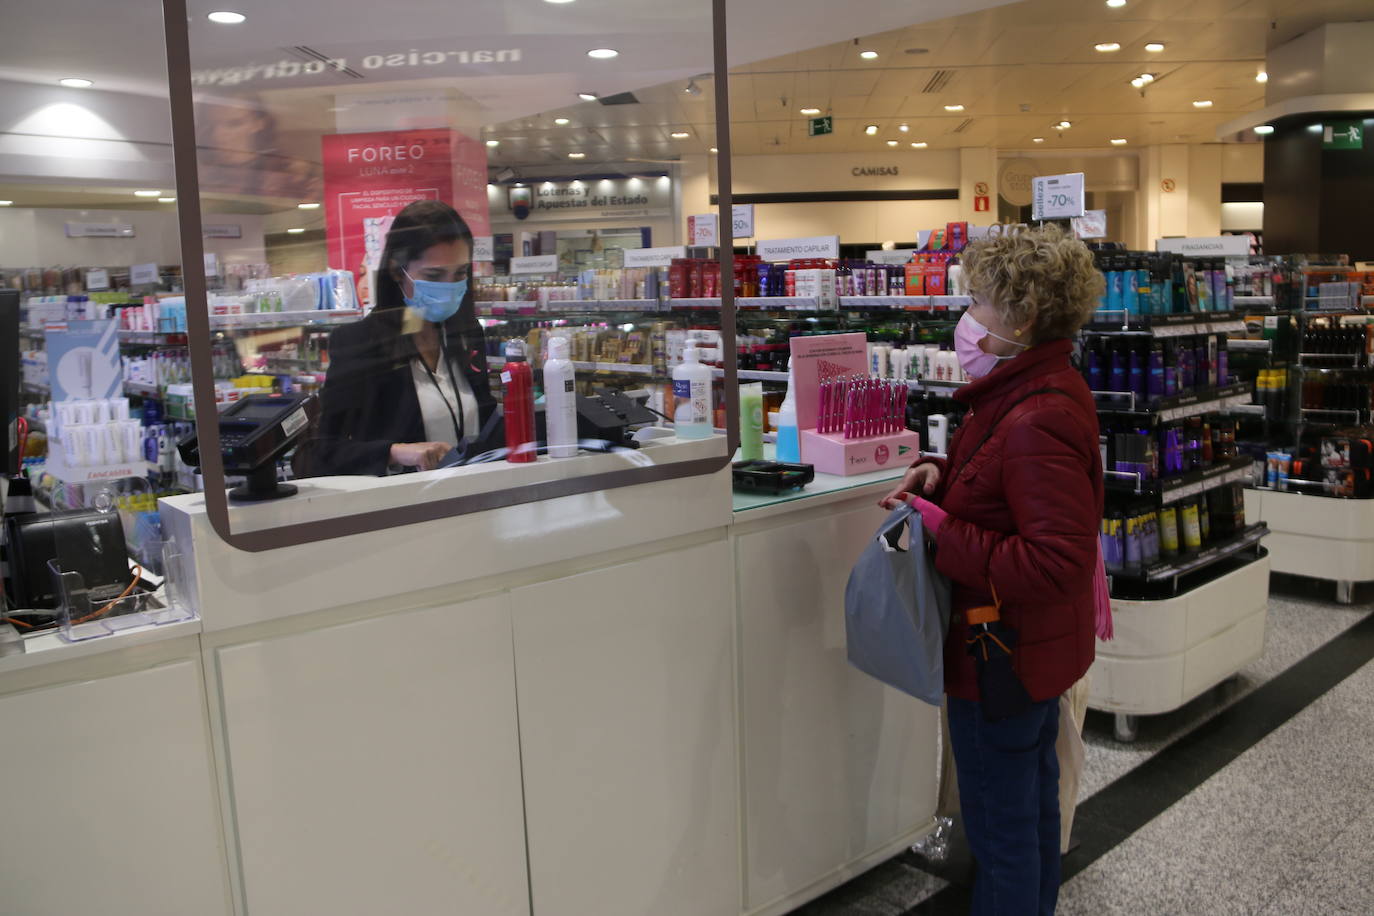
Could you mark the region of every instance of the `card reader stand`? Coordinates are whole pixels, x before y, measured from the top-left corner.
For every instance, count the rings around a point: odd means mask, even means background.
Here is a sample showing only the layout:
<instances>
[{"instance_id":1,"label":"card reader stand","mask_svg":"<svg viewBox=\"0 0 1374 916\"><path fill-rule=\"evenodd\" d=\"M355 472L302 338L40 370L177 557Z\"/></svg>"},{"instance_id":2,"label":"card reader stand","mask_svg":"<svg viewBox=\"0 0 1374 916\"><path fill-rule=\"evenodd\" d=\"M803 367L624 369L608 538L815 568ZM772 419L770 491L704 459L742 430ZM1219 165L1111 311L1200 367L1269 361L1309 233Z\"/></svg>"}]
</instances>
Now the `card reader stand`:
<instances>
[{"instance_id":1,"label":"card reader stand","mask_svg":"<svg viewBox=\"0 0 1374 916\"><path fill-rule=\"evenodd\" d=\"M313 395L250 395L232 404L218 415L221 446L225 475L246 477L246 483L230 491L229 498L236 502L262 502L293 496L299 491L294 485L278 483L276 463L306 435L319 410L318 398ZM188 466L201 467L198 437L194 433L177 444L182 458Z\"/></svg>"}]
</instances>

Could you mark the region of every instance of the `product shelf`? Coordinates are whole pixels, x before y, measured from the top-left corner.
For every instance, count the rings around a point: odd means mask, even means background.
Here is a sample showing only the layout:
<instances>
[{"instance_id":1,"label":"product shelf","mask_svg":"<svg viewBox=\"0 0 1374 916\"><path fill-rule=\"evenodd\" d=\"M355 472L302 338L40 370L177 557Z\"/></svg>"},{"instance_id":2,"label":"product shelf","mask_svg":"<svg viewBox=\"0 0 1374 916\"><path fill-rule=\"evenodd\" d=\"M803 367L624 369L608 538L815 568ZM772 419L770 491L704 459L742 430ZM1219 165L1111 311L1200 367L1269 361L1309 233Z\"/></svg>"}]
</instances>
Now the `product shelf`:
<instances>
[{"instance_id":1,"label":"product shelf","mask_svg":"<svg viewBox=\"0 0 1374 916\"><path fill-rule=\"evenodd\" d=\"M210 329L216 331L232 330L246 332L302 327L330 327L359 320L363 313L359 310L341 310L314 310L233 315L216 315L210 317ZM185 345L187 337L187 331L156 331L119 329L118 334L120 342L125 344L154 346L171 345Z\"/></svg>"},{"instance_id":2,"label":"product shelf","mask_svg":"<svg viewBox=\"0 0 1374 916\"><path fill-rule=\"evenodd\" d=\"M744 381L765 381L786 383L789 379L788 371L764 370L737 370L738 379ZM713 378L724 378L724 369L719 368L712 368Z\"/></svg>"},{"instance_id":3,"label":"product shelf","mask_svg":"<svg viewBox=\"0 0 1374 916\"><path fill-rule=\"evenodd\" d=\"M154 398L159 399L163 397L162 389L158 386L128 381L124 381L123 388L126 395L147 398Z\"/></svg>"},{"instance_id":4,"label":"product shelf","mask_svg":"<svg viewBox=\"0 0 1374 916\"><path fill-rule=\"evenodd\" d=\"M1091 322L1084 328L1084 332L1096 335L1129 334L1165 338L1204 334L1245 332L1245 321L1232 312L1210 312L1158 315L1131 315L1117 311L1098 311ZM1121 321L1095 317L1109 314L1123 316Z\"/></svg>"},{"instance_id":5,"label":"product shelf","mask_svg":"<svg viewBox=\"0 0 1374 916\"><path fill-rule=\"evenodd\" d=\"M1235 405L1247 405L1251 403L1251 384L1246 382L1236 382L1221 387L1149 401L1143 401L1130 392L1093 392L1099 412L1144 416L1153 416L1164 422L1220 411Z\"/></svg>"},{"instance_id":6,"label":"product shelf","mask_svg":"<svg viewBox=\"0 0 1374 916\"><path fill-rule=\"evenodd\" d=\"M926 295L921 296L843 296L839 298L840 308L845 309L881 309L931 311L950 310L966 308L972 304L972 298L968 296Z\"/></svg>"},{"instance_id":7,"label":"product shelf","mask_svg":"<svg viewBox=\"0 0 1374 916\"><path fill-rule=\"evenodd\" d=\"M1237 306L1273 306L1275 303L1275 297L1271 295L1267 296L1261 295L1257 296L1251 295L1237 295L1232 298L1232 303Z\"/></svg>"},{"instance_id":8,"label":"product shelf","mask_svg":"<svg viewBox=\"0 0 1374 916\"><path fill-rule=\"evenodd\" d=\"M1270 339L1257 339L1231 338L1226 341L1228 350L1243 352L1272 352L1274 340Z\"/></svg>"},{"instance_id":9,"label":"product shelf","mask_svg":"<svg viewBox=\"0 0 1374 916\"><path fill-rule=\"evenodd\" d=\"M1165 505L1195 496L1212 489L1236 483L1245 483L1251 480L1253 461L1249 456L1240 456L1226 462L1190 472L1152 480L1145 480L1118 472L1108 472L1104 482L1108 493L1140 497L1160 497L1161 504Z\"/></svg>"},{"instance_id":10,"label":"product shelf","mask_svg":"<svg viewBox=\"0 0 1374 916\"><path fill-rule=\"evenodd\" d=\"M1261 539L1269 533L1267 523L1259 522L1249 526L1233 537L1177 559L1155 564L1136 573L1128 572L1113 572L1111 577L1148 582L1159 582L1191 573L1257 545Z\"/></svg>"},{"instance_id":11,"label":"product shelf","mask_svg":"<svg viewBox=\"0 0 1374 916\"><path fill-rule=\"evenodd\" d=\"M967 386L968 382L924 378L908 380L908 389L913 390L918 390L948 392Z\"/></svg>"}]
</instances>

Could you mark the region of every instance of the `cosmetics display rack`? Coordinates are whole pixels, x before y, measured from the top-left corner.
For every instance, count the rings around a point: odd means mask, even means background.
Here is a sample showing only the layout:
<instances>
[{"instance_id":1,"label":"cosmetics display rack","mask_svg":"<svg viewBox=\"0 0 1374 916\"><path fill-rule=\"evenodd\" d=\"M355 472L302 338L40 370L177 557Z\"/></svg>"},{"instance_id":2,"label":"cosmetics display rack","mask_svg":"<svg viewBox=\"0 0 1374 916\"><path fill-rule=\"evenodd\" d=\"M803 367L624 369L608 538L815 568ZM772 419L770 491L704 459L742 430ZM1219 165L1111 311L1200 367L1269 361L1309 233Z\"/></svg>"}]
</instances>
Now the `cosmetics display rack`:
<instances>
[{"instance_id":1,"label":"cosmetics display rack","mask_svg":"<svg viewBox=\"0 0 1374 916\"><path fill-rule=\"evenodd\" d=\"M544 304L533 301L511 302L477 302L478 313L483 316L566 317L588 313L620 313L638 315L679 310L720 310L721 298L677 298L673 299L601 300L552 300ZM737 309L755 311L813 312L818 311L909 311L936 312L961 310L972 303L971 297L963 296L846 296L836 298L836 308L822 308L818 297L740 297L735 300Z\"/></svg>"}]
</instances>

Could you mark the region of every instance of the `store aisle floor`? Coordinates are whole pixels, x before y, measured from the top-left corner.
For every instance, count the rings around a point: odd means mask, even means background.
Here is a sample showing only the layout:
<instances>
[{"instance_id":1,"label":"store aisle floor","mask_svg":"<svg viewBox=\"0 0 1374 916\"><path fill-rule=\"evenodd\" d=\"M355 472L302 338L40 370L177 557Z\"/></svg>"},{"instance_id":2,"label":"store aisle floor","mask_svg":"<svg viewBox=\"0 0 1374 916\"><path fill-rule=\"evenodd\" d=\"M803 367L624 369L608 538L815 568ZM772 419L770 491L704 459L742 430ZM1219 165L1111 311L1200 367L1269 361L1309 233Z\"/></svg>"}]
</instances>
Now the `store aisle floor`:
<instances>
[{"instance_id":1,"label":"store aisle floor","mask_svg":"<svg viewBox=\"0 0 1374 916\"><path fill-rule=\"evenodd\" d=\"M1084 733L1088 751L1079 821L1074 831L1084 845L1068 857L1059 913L1260 914L1374 912L1374 774L1365 763L1374 756L1374 705L1361 701L1374 691L1374 604L1351 606L1277 595L1270 598L1266 654L1234 679L1172 714L1141 719L1139 741L1127 746L1113 741L1111 716L1091 713ZM896 916L968 912L968 891L926 874L915 856L907 854L885 863L799 911L800 916Z\"/></svg>"}]
</instances>

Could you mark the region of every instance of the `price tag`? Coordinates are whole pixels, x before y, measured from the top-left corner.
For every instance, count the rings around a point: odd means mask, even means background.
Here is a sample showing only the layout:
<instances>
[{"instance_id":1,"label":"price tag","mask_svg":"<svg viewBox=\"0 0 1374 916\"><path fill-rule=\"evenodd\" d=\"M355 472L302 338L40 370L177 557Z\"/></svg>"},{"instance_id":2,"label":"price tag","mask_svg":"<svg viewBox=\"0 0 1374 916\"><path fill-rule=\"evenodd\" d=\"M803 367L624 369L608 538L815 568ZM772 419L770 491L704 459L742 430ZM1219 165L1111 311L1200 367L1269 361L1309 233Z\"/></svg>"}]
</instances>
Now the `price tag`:
<instances>
[{"instance_id":1,"label":"price tag","mask_svg":"<svg viewBox=\"0 0 1374 916\"><path fill-rule=\"evenodd\" d=\"M1107 237L1107 210L1091 210L1085 212L1082 217L1073 218L1072 223L1076 236L1081 239L1094 239Z\"/></svg>"},{"instance_id":2,"label":"price tag","mask_svg":"<svg viewBox=\"0 0 1374 916\"><path fill-rule=\"evenodd\" d=\"M494 262L494 240L493 236L476 236L473 240L473 247L472 258L473 262L477 263Z\"/></svg>"},{"instance_id":3,"label":"price tag","mask_svg":"<svg viewBox=\"0 0 1374 916\"><path fill-rule=\"evenodd\" d=\"M1033 190L1033 219L1040 220L1047 219L1081 217L1085 214L1084 174L1080 172L1067 174L1037 177L1032 180Z\"/></svg>"},{"instance_id":4,"label":"price tag","mask_svg":"<svg viewBox=\"0 0 1374 916\"><path fill-rule=\"evenodd\" d=\"M701 214L688 216L688 237L690 245L698 247L714 247L719 246L718 219L716 214Z\"/></svg>"},{"instance_id":5,"label":"price tag","mask_svg":"<svg viewBox=\"0 0 1374 916\"><path fill-rule=\"evenodd\" d=\"M101 268L91 268L86 271L86 286L87 290L96 291L109 289L109 285L108 270Z\"/></svg>"}]
</instances>

